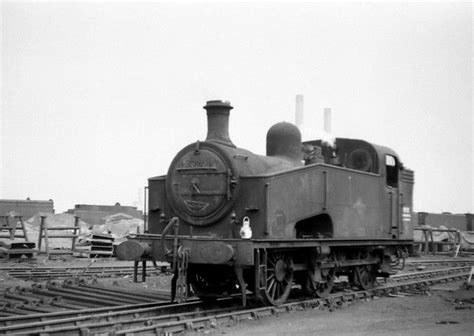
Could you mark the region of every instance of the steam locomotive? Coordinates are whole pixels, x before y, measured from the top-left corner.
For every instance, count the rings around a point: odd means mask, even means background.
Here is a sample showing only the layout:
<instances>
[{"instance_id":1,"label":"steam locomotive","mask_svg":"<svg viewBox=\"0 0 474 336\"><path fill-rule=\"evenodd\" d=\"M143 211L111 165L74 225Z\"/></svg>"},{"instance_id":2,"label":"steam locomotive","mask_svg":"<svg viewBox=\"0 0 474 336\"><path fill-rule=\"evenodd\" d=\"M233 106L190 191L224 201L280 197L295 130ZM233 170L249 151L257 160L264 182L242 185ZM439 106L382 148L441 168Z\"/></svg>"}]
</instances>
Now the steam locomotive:
<instances>
[{"instance_id":1,"label":"steam locomotive","mask_svg":"<svg viewBox=\"0 0 474 336\"><path fill-rule=\"evenodd\" d=\"M228 126L231 106L228 101L208 101L204 108L207 112L208 131L206 139L186 146L174 158L166 175L149 178L149 231L130 238L116 248L118 257L125 260L145 260L166 261L171 264L174 272L172 291L173 300L186 298L190 289L199 297L209 298L241 292L244 306L249 295L270 305L280 305L286 301L292 289L297 287L309 295L324 297L330 293L336 276L346 276L352 285L365 289L373 286L376 277L391 275L393 262L404 252L413 248L413 233L411 225L414 172L404 167L394 150L360 140L337 138L332 144L319 140L302 142L300 130L291 123L283 122L275 124L267 133L266 156L258 155L234 145L229 137Z\"/></svg>"}]
</instances>

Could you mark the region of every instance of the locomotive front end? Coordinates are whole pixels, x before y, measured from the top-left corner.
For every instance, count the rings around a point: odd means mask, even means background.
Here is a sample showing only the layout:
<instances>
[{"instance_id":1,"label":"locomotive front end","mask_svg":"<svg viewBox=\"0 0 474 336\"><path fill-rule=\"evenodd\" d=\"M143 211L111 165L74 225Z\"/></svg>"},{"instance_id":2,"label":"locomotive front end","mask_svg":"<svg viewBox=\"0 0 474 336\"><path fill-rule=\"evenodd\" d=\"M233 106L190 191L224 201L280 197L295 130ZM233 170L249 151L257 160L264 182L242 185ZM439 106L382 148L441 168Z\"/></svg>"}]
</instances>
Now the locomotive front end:
<instances>
[{"instance_id":1,"label":"locomotive front end","mask_svg":"<svg viewBox=\"0 0 474 336\"><path fill-rule=\"evenodd\" d=\"M197 142L186 147L178 153L171 164L167 175L166 190L170 205L174 213L185 222L197 227L210 225L219 221L230 212L238 195L238 172L231 159L223 147L236 148L229 139L227 129L229 112L232 107L228 102L211 101L205 106L208 114L209 131L205 142Z\"/></svg>"},{"instance_id":2,"label":"locomotive front end","mask_svg":"<svg viewBox=\"0 0 474 336\"><path fill-rule=\"evenodd\" d=\"M162 219L174 217L179 219L179 233L182 237L178 243L183 249L192 252L189 257L192 263L209 264L224 264L230 262L234 258L235 246L219 240L229 238L229 224L232 217L231 213L239 194L239 172L232 159L232 154L236 147L229 138L228 129L229 115L232 108L229 102L219 101L208 101L204 107L207 111L208 133L205 142L198 141L185 147L176 155L169 168L166 178L166 197L168 201L168 215L162 214ZM168 235L167 228L163 228L162 235Z\"/></svg>"}]
</instances>

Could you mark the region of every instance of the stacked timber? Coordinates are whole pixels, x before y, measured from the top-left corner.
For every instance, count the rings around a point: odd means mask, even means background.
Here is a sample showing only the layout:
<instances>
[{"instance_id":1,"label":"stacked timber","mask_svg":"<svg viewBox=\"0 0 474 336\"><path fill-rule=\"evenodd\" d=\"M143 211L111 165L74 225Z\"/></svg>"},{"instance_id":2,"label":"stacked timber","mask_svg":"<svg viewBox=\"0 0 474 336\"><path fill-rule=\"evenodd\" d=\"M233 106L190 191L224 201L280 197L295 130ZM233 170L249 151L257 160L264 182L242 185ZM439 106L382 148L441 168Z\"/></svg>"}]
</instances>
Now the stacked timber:
<instances>
[{"instance_id":1,"label":"stacked timber","mask_svg":"<svg viewBox=\"0 0 474 336\"><path fill-rule=\"evenodd\" d=\"M0 242L0 258L11 259L15 259L24 257L29 258L34 258L38 251L35 247L35 243L24 241L19 242L15 242L11 241L12 242Z\"/></svg>"},{"instance_id":2,"label":"stacked timber","mask_svg":"<svg viewBox=\"0 0 474 336\"><path fill-rule=\"evenodd\" d=\"M99 257L112 256L114 253L114 246L113 248L114 239L111 234L102 234L94 233L91 240L90 257Z\"/></svg>"}]
</instances>

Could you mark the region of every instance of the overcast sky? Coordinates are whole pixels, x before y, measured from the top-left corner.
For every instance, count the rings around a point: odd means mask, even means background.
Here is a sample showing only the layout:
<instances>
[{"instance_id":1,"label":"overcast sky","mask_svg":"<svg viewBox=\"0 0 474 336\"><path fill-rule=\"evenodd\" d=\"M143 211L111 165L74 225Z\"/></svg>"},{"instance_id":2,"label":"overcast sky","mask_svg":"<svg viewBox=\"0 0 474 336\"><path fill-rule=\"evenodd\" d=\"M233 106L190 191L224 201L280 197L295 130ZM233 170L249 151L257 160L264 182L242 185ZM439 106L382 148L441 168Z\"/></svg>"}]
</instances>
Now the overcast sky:
<instances>
[{"instance_id":1,"label":"overcast sky","mask_svg":"<svg viewBox=\"0 0 474 336\"><path fill-rule=\"evenodd\" d=\"M393 148L406 166L415 171L415 211L474 213L472 85L472 4L468 2L416 3L275 3L202 3L2 2L1 12L2 102L1 108L0 199L53 199L57 213L80 204L139 204L148 177L165 174L173 157L180 148L206 136L206 116L202 106L210 99L230 100L232 104L230 135L236 145L264 155L266 132L271 125L282 120L294 122L295 94L304 94L307 126L316 132L322 128L323 107L331 107L333 112L332 128L334 136L358 138Z\"/></svg>"}]
</instances>

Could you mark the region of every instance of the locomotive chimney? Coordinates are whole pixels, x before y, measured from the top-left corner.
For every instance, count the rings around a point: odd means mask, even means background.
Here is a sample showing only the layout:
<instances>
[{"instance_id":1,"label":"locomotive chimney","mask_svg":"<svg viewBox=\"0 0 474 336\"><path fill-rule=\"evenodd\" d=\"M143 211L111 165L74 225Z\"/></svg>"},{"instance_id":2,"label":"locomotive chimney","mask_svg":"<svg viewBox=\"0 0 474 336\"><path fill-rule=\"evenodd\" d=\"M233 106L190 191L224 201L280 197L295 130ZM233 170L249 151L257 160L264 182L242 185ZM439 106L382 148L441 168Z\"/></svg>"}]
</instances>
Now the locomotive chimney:
<instances>
[{"instance_id":1,"label":"locomotive chimney","mask_svg":"<svg viewBox=\"0 0 474 336\"><path fill-rule=\"evenodd\" d=\"M206 141L212 141L220 143L228 146L235 147L235 146L231 141L229 137L229 120L230 110L233 108L228 101L212 100L213 101L208 101L204 107L207 111L208 121L208 131Z\"/></svg>"}]
</instances>

